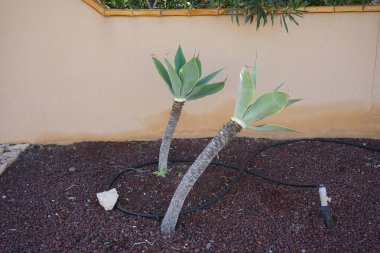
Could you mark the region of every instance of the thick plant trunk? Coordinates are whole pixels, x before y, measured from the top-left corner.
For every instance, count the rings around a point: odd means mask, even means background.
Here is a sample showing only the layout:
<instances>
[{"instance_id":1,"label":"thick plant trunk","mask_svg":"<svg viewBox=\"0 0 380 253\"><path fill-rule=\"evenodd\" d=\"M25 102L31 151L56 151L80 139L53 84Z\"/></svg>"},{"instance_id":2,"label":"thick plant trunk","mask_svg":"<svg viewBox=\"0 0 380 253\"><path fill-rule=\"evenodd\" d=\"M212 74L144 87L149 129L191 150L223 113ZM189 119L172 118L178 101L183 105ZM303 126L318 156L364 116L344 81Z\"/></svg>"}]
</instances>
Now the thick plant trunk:
<instances>
[{"instance_id":1,"label":"thick plant trunk","mask_svg":"<svg viewBox=\"0 0 380 253\"><path fill-rule=\"evenodd\" d=\"M167 171L167 164L170 146L172 140L173 134L176 128L179 118L180 117L182 108L185 102L182 102L174 101L172 107L172 108L169 119L164 136L163 137L160 148L159 159L158 169L163 168Z\"/></svg>"},{"instance_id":2,"label":"thick plant trunk","mask_svg":"<svg viewBox=\"0 0 380 253\"><path fill-rule=\"evenodd\" d=\"M217 135L212 140L198 157L188 170L181 181L174 194L171 200L171 202L163 220L161 226L161 232L167 234L174 233L179 214L181 210L185 200L188 194L198 179L218 153L241 129L239 125L233 121L229 121Z\"/></svg>"}]
</instances>

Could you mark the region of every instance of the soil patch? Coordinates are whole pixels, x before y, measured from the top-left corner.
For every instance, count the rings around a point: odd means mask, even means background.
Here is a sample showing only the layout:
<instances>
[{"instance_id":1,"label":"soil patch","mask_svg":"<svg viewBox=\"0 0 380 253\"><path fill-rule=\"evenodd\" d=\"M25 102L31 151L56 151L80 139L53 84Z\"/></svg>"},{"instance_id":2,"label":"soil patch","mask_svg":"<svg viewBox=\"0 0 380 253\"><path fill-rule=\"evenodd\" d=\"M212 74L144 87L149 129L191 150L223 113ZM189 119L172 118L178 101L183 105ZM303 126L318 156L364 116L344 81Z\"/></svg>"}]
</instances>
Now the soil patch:
<instances>
[{"instance_id":1,"label":"soil patch","mask_svg":"<svg viewBox=\"0 0 380 253\"><path fill-rule=\"evenodd\" d=\"M264 139L236 138L228 144L215 161L252 169L276 179L305 184L324 184L333 200L331 205L336 222L332 229L325 229L319 209L318 189L295 188L277 185L251 175L243 174L229 193L217 203L205 210L182 216L179 221L176 234L172 236L161 236L158 220L127 215L118 210L106 211L97 203L96 193L106 190L114 176L121 170L131 166L157 160L160 142L86 142L69 145L32 145L0 176L0 252L7 252L314 252L380 252L380 153L336 143L305 142L270 148L256 157L252 156L260 149L278 142ZM121 205L135 211L150 213L165 212L174 191L189 163L174 163L169 178L159 178L153 175L155 164L123 174L114 184L118 191ZM240 172L219 166L210 166L197 183L185 203L186 208L192 208L205 202L218 195ZM173 141L170 159L194 159L209 142L209 138L196 139L177 139ZM380 140L346 139L343 141L379 148Z\"/></svg>"}]
</instances>

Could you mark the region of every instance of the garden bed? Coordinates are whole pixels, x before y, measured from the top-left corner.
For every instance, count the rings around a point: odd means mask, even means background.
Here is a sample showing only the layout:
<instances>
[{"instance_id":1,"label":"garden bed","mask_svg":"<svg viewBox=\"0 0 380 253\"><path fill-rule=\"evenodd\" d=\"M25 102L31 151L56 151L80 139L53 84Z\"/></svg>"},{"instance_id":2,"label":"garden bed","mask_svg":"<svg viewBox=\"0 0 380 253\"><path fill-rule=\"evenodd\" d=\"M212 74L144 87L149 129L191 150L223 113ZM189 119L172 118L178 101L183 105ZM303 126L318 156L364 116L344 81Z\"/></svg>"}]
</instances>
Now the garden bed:
<instances>
[{"instance_id":1,"label":"garden bed","mask_svg":"<svg viewBox=\"0 0 380 253\"><path fill-rule=\"evenodd\" d=\"M96 193L107 189L115 174L128 166L157 160L160 141L140 142L86 142L69 145L32 145L5 172L0 178L1 209L0 248L5 252L228 252L340 252L380 252L380 233L378 229L380 209L380 153L336 143L304 142L276 147L265 151L254 157L255 151L278 142L262 139L238 138L229 143L222 151L216 161L249 168L276 179L305 184L324 184L332 198L331 206L336 221L333 229L326 229L320 214L318 189L293 188L274 184L252 175L244 174L227 195L214 205L204 210L180 217L176 234L171 236L161 236L158 220L127 215L118 210L106 211L97 203ZM175 163L171 175L167 178L158 178L151 173L156 167L148 166L122 175L115 183L122 205L136 211L152 213L165 210L173 192L188 164ZM223 190L239 172L219 166L210 166L190 194L185 206L193 207L205 202ZM171 159L195 159L210 139L177 139L172 142ZM346 141L361 145L380 148L380 140L351 139Z\"/></svg>"}]
</instances>

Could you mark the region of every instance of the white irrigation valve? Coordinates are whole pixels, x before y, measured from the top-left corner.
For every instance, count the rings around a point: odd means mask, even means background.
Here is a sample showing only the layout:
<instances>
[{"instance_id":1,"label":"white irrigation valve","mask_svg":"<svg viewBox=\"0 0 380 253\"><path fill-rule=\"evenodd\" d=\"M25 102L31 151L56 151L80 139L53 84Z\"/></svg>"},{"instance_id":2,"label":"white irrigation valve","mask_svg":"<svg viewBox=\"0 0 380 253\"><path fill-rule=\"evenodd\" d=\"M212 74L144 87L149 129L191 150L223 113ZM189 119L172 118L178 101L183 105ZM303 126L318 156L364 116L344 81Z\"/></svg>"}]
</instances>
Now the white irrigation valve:
<instances>
[{"instance_id":1,"label":"white irrigation valve","mask_svg":"<svg viewBox=\"0 0 380 253\"><path fill-rule=\"evenodd\" d=\"M319 188L319 192L321 204L321 206L328 206L328 202L331 202L331 198L327 196L327 192L325 187L322 184Z\"/></svg>"}]
</instances>

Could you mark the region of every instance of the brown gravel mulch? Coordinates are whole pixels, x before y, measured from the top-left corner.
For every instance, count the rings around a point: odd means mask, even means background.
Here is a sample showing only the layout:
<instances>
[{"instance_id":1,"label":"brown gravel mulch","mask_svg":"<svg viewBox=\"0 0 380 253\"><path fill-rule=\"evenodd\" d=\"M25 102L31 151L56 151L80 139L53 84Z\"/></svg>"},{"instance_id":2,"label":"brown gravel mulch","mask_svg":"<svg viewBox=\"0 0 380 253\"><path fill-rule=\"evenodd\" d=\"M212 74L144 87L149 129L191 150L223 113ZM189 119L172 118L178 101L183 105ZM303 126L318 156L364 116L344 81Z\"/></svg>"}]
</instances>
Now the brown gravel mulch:
<instances>
[{"instance_id":1,"label":"brown gravel mulch","mask_svg":"<svg viewBox=\"0 0 380 253\"><path fill-rule=\"evenodd\" d=\"M32 145L0 177L0 252L308 252L380 252L380 153L350 146L333 143L309 142L296 143L267 150L256 157L252 155L259 149L278 142L264 139L236 138L219 154L217 161L253 169L272 178L304 184L324 184L332 198L331 206L335 219L333 229L325 229L319 209L318 189L295 188L277 185L245 173L228 194L214 205L205 210L182 216L179 221L176 234L169 236L161 235L158 220L127 215L118 210L106 211L97 203L96 193L106 190L114 175L122 169L134 164L149 162L157 159L160 142L86 142L69 145ZM140 212L162 212L166 209L172 194L189 164L177 163L172 165L170 177L162 179L152 175L155 165L123 174L115 183L121 205ZM188 208L196 206L217 195L234 179L238 172L218 166L210 166L197 183L184 204ZM177 139L173 141L170 157L174 159L194 159L211 139ZM345 139L344 141L380 148L380 140L354 139Z\"/></svg>"}]
</instances>

